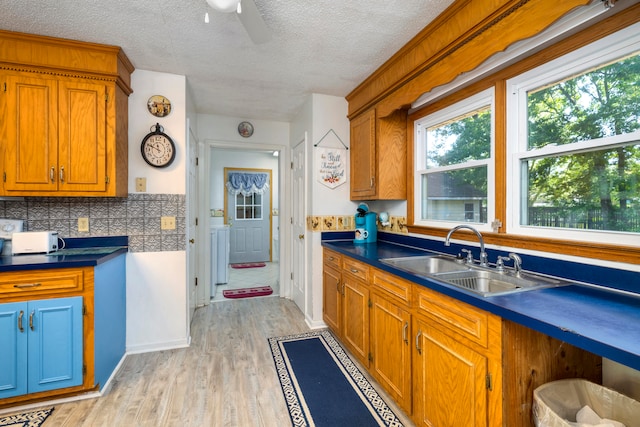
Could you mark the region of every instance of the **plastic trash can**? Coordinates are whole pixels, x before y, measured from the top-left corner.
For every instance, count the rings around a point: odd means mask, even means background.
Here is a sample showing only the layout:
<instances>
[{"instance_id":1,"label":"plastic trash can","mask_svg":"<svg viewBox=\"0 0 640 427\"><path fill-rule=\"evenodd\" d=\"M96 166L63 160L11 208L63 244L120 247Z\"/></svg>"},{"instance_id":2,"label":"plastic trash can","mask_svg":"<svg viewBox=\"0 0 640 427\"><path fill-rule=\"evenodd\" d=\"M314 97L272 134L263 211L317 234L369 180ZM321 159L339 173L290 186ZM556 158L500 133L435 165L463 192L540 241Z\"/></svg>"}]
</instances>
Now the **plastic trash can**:
<instances>
[{"instance_id":1,"label":"plastic trash can","mask_svg":"<svg viewBox=\"0 0 640 427\"><path fill-rule=\"evenodd\" d=\"M533 410L534 423L536 427L571 427L576 420L576 413L586 405L595 411L600 417L621 422L627 427L640 427L640 402L613 390L583 379L566 379L547 383L534 389Z\"/></svg>"}]
</instances>

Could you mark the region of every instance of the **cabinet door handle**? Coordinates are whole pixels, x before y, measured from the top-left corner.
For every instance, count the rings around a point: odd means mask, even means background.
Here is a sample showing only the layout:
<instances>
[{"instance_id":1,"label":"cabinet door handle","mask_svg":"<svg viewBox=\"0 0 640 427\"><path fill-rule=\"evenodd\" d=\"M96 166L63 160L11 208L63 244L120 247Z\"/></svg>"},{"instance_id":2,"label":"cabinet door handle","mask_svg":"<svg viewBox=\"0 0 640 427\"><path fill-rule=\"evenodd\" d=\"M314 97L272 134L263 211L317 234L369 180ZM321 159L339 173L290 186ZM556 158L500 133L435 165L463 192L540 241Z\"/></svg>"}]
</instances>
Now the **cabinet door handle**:
<instances>
[{"instance_id":1,"label":"cabinet door handle","mask_svg":"<svg viewBox=\"0 0 640 427\"><path fill-rule=\"evenodd\" d=\"M422 350L420 346L420 337L422 333L421 330L419 330L415 338L415 345L417 350L419 354L422 354Z\"/></svg>"},{"instance_id":2,"label":"cabinet door handle","mask_svg":"<svg viewBox=\"0 0 640 427\"><path fill-rule=\"evenodd\" d=\"M29 327L32 331L34 330L33 319L35 314L35 310L34 310L30 313L29 318Z\"/></svg>"},{"instance_id":3,"label":"cabinet door handle","mask_svg":"<svg viewBox=\"0 0 640 427\"><path fill-rule=\"evenodd\" d=\"M408 345L408 335L407 337L408 327L409 326L408 322L405 322L402 332L403 341Z\"/></svg>"},{"instance_id":4,"label":"cabinet door handle","mask_svg":"<svg viewBox=\"0 0 640 427\"><path fill-rule=\"evenodd\" d=\"M370 188L374 188L375 180L375 179L373 176L370 181Z\"/></svg>"},{"instance_id":5,"label":"cabinet door handle","mask_svg":"<svg viewBox=\"0 0 640 427\"><path fill-rule=\"evenodd\" d=\"M14 288L32 288L41 286L41 283L29 283L27 284L16 284L15 283Z\"/></svg>"},{"instance_id":6,"label":"cabinet door handle","mask_svg":"<svg viewBox=\"0 0 640 427\"><path fill-rule=\"evenodd\" d=\"M334 261L335 259L335 258L331 256L331 257L328 258L329 261Z\"/></svg>"},{"instance_id":7,"label":"cabinet door handle","mask_svg":"<svg viewBox=\"0 0 640 427\"><path fill-rule=\"evenodd\" d=\"M342 292L341 292L344 297L345 294L345 285L343 281L342 286Z\"/></svg>"},{"instance_id":8,"label":"cabinet door handle","mask_svg":"<svg viewBox=\"0 0 640 427\"><path fill-rule=\"evenodd\" d=\"M53 165L50 170L50 180L51 182L55 182L55 168Z\"/></svg>"},{"instance_id":9,"label":"cabinet door handle","mask_svg":"<svg viewBox=\"0 0 640 427\"><path fill-rule=\"evenodd\" d=\"M359 273L359 270L352 268L351 267L350 271L355 274Z\"/></svg>"},{"instance_id":10,"label":"cabinet door handle","mask_svg":"<svg viewBox=\"0 0 640 427\"><path fill-rule=\"evenodd\" d=\"M340 280L337 280L336 284L336 288L338 293L341 293L340 287L341 283L340 285Z\"/></svg>"},{"instance_id":11,"label":"cabinet door handle","mask_svg":"<svg viewBox=\"0 0 640 427\"><path fill-rule=\"evenodd\" d=\"M24 311L21 310L18 317L18 328L20 332L24 332L23 321Z\"/></svg>"},{"instance_id":12,"label":"cabinet door handle","mask_svg":"<svg viewBox=\"0 0 640 427\"><path fill-rule=\"evenodd\" d=\"M62 184L64 181L64 167L63 165L60 169L59 176L59 180Z\"/></svg>"}]
</instances>

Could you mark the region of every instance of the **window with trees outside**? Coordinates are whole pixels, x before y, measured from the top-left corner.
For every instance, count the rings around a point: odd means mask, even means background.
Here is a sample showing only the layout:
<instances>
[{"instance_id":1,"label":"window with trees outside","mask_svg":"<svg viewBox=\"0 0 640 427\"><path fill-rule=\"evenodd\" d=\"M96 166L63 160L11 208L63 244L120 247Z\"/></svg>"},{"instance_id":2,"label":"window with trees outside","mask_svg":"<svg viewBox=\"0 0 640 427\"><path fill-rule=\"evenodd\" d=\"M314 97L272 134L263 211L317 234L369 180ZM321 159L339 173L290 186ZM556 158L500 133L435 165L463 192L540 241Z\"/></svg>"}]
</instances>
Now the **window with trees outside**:
<instances>
[{"instance_id":1,"label":"window with trees outside","mask_svg":"<svg viewBox=\"0 0 640 427\"><path fill-rule=\"evenodd\" d=\"M520 234L638 245L640 229L640 37L636 25L546 64L508 81L507 118L508 170L508 214L509 231Z\"/></svg>"},{"instance_id":2,"label":"window with trees outside","mask_svg":"<svg viewBox=\"0 0 640 427\"><path fill-rule=\"evenodd\" d=\"M489 229L489 223L493 218L494 200L493 121L493 89L489 89L427 116L415 122L415 180L414 187L415 195L414 216L416 225L451 226L463 223L472 223L479 229Z\"/></svg>"}]
</instances>

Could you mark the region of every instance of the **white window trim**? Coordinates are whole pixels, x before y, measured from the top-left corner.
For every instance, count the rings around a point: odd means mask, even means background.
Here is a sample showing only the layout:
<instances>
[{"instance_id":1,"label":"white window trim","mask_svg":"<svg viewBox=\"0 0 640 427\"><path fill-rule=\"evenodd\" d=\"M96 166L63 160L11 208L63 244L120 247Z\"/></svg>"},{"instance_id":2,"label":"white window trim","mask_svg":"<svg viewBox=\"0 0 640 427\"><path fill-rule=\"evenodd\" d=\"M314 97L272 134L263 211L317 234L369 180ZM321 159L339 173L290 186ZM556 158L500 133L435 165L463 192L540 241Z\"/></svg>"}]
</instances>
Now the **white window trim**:
<instances>
[{"instance_id":1,"label":"white window trim","mask_svg":"<svg viewBox=\"0 0 640 427\"><path fill-rule=\"evenodd\" d=\"M414 191L413 195L414 201L414 226L450 228L460 224L458 221L432 220L421 220L422 208L422 185L421 181L423 173L427 170L422 162L426 157L426 148L422 141L422 136L424 129L489 105L492 117L491 125L490 158L470 161L463 164L450 165L438 168L440 172L452 170L463 169L485 165L487 166L487 223L463 222L481 231L492 231L491 223L495 217L495 91L492 87L422 118L414 122Z\"/></svg>"},{"instance_id":2,"label":"white window trim","mask_svg":"<svg viewBox=\"0 0 640 427\"><path fill-rule=\"evenodd\" d=\"M563 153L583 151L594 147L609 148L629 141L640 140L640 132L560 146L549 146L534 150L527 150L527 119L525 114L527 106L527 92L548 83L579 74L593 67L616 59L640 50L640 22L611 35L513 78L507 81L507 155L507 232L512 234L580 241L588 241L635 246L640 246L640 240L637 233L594 230L578 230L524 225L520 224L521 205L521 164L523 160Z\"/></svg>"}]
</instances>

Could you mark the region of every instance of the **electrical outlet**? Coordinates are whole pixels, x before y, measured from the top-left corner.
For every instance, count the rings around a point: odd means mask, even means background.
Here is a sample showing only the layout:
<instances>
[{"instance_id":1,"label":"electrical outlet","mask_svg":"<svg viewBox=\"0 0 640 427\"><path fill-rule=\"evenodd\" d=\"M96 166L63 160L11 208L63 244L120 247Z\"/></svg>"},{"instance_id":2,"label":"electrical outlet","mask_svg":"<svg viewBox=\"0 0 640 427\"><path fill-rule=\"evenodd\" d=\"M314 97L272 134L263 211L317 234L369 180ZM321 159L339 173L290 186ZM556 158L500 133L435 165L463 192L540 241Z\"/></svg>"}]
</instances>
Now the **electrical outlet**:
<instances>
[{"instance_id":1,"label":"electrical outlet","mask_svg":"<svg viewBox=\"0 0 640 427\"><path fill-rule=\"evenodd\" d=\"M161 217L161 229L164 230L172 230L176 229L175 218L174 216L165 216Z\"/></svg>"},{"instance_id":2,"label":"electrical outlet","mask_svg":"<svg viewBox=\"0 0 640 427\"><path fill-rule=\"evenodd\" d=\"M89 232L89 218L87 217L82 217L78 218L78 232Z\"/></svg>"},{"instance_id":3,"label":"electrical outlet","mask_svg":"<svg viewBox=\"0 0 640 427\"><path fill-rule=\"evenodd\" d=\"M146 192L146 178L142 177L137 177L135 180L135 184L136 192Z\"/></svg>"}]
</instances>

